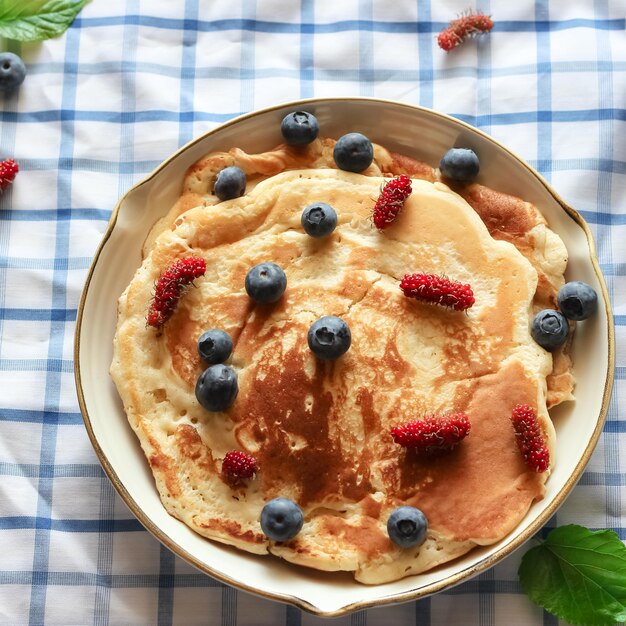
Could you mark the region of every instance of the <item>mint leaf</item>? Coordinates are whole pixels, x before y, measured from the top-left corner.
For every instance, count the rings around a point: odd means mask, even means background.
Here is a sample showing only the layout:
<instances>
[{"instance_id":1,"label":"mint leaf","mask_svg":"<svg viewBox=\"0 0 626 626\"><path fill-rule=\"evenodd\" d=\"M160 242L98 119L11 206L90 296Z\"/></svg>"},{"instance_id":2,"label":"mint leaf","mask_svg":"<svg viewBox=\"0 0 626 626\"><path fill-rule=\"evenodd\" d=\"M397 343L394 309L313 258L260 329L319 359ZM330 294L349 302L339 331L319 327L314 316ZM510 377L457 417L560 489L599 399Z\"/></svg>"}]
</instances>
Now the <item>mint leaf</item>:
<instances>
[{"instance_id":1,"label":"mint leaf","mask_svg":"<svg viewBox=\"0 0 626 626\"><path fill-rule=\"evenodd\" d=\"M575 625L602 626L626 620L626 547L615 532L608 530L592 531L577 525L566 525L553 530L541 545L530 549L523 557L518 572L522 587L532 601L563 620Z\"/></svg>"},{"instance_id":2,"label":"mint leaf","mask_svg":"<svg viewBox=\"0 0 626 626\"><path fill-rule=\"evenodd\" d=\"M90 0L0 0L0 36L9 39L24 41L33 41L42 40L58 36L65 32L79 12Z\"/></svg>"}]
</instances>

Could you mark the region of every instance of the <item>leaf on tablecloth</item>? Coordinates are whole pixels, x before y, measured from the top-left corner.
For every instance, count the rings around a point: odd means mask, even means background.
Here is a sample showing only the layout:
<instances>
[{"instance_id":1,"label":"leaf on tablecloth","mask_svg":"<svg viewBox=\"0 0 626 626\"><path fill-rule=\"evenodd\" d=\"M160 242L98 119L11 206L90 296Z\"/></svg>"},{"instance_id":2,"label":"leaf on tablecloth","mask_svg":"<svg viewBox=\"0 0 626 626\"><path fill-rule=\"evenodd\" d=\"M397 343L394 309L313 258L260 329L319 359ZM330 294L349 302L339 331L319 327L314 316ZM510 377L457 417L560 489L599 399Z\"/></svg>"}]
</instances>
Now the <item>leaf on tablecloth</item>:
<instances>
[{"instance_id":1,"label":"leaf on tablecloth","mask_svg":"<svg viewBox=\"0 0 626 626\"><path fill-rule=\"evenodd\" d=\"M0 36L9 39L23 41L36 41L56 37L64 33L79 12L91 0L3 0L0 4Z\"/></svg>"},{"instance_id":2,"label":"leaf on tablecloth","mask_svg":"<svg viewBox=\"0 0 626 626\"><path fill-rule=\"evenodd\" d=\"M541 544L529 550L523 557L518 572L522 587L532 601L563 620L576 625L602 626L626 620L626 548L616 533L610 530L591 531L579 525L566 525L553 530Z\"/></svg>"}]
</instances>

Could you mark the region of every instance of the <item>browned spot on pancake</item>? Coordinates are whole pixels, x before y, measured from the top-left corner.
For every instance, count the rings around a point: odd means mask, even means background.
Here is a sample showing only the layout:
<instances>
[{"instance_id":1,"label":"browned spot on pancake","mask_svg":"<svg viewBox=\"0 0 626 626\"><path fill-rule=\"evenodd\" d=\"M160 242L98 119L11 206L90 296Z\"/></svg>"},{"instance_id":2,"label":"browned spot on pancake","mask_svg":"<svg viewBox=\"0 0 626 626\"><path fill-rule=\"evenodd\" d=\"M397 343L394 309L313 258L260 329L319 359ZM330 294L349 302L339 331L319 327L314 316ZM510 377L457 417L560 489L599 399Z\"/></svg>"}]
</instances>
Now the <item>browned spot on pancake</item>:
<instances>
[{"instance_id":1,"label":"browned spot on pancake","mask_svg":"<svg viewBox=\"0 0 626 626\"><path fill-rule=\"evenodd\" d=\"M193 164L187 171L187 176L192 176L201 174L208 169L222 169L227 166L232 162L232 157L226 153L216 153L200 160Z\"/></svg>"},{"instance_id":2,"label":"browned spot on pancake","mask_svg":"<svg viewBox=\"0 0 626 626\"><path fill-rule=\"evenodd\" d=\"M280 341L270 341L266 335L264 348L254 375L243 379L238 399L229 415L237 424L236 435L240 442L251 437L263 443L256 456L263 470L258 476L267 499L296 490L298 502L302 507L311 502L322 502L327 497L340 497L354 501L360 500L371 491L369 473L362 463L356 464L351 450L342 450L340 437L333 436L334 429L342 426L337 422L342 418L341 403L337 398L346 372L337 372L338 368L350 367L348 358L340 364L315 361L315 374L310 379L305 372L305 359L314 359L306 344L306 329L301 325L290 322L270 332L277 333L276 339L296 327L299 337L294 347L284 352ZM254 335L244 337L242 332L239 345L246 341L255 342ZM333 394L324 387L332 386ZM313 398L312 403L307 403L307 397Z\"/></svg>"},{"instance_id":3,"label":"browned spot on pancake","mask_svg":"<svg viewBox=\"0 0 626 626\"><path fill-rule=\"evenodd\" d=\"M177 464L173 458L163 452L156 439L147 433L148 440L151 446L154 451L148 458L154 473L158 473L165 482L168 494L173 497L179 497L181 493L180 487L177 478Z\"/></svg>"},{"instance_id":4,"label":"browned spot on pancake","mask_svg":"<svg viewBox=\"0 0 626 626\"><path fill-rule=\"evenodd\" d=\"M150 463L152 467L160 469L167 468L168 464L170 460L166 455L159 451L150 455Z\"/></svg>"},{"instance_id":5,"label":"browned spot on pancake","mask_svg":"<svg viewBox=\"0 0 626 626\"><path fill-rule=\"evenodd\" d=\"M399 383L401 380L409 378L415 371L413 365L403 358L398 350L397 339L397 324L389 337L386 344L384 355L382 359L382 370L391 377L394 381Z\"/></svg>"},{"instance_id":6,"label":"browned spot on pancake","mask_svg":"<svg viewBox=\"0 0 626 626\"><path fill-rule=\"evenodd\" d=\"M501 354L510 350L513 340L514 325L517 323L509 313L514 310L516 300L523 298L531 299L533 294L526 291L523 293L515 293L516 289L522 289L523 285L517 284L517 277L509 277L504 279L499 283L494 306L489 308L484 314L484 326L486 335L492 339L499 337L500 341L496 343L498 351Z\"/></svg>"},{"instance_id":7,"label":"browned spot on pancake","mask_svg":"<svg viewBox=\"0 0 626 626\"><path fill-rule=\"evenodd\" d=\"M547 378L548 393L547 396L547 405L549 409L556 404L569 397L575 385L575 379L571 372L572 366L572 362L570 354L571 346L574 336L575 322L570 322L570 333L567 339L566 343L552 353L553 361L553 367L552 372Z\"/></svg>"},{"instance_id":8,"label":"browned spot on pancake","mask_svg":"<svg viewBox=\"0 0 626 626\"><path fill-rule=\"evenodd\" d=\"M315 158L321 154L322 150L322 141L319 139L304 146L290 146L286 144L281 144L274 149L277 151L283 150L287 156L289 160L299 164L305 163L309 163L312 158Z\"/></svg>"},{"instance_id":9,"label":"browned spot on pancake","mask_svg":"<svg viewBox=\"0 0 626 626\"><path fill-rule=\"evenodd\" d=\"M188 238L187 242L190 248L202 250L210 249L218 245L225 245L239 241L264 223L271 208L271 202L264 205L259 205L256 212L247 211L245 207L239 213L226 213L220 212L220 206L208 206L201 212L194 212L194 217L196 229Z\"/></svg>"},{"instance_id":10,"label":"browned spot on pancake","mask_svg":"<svg viewBox=\"0 0 626 626\"><path fill-rule=\"evenodd\" d=\"M561 402L571 394L575 384L575 380L570 372L565 372L561 374L552 374L548 375L547 380L548 390L546 403L548 409L549 409Z\"/></svg>"},{"instance_id":11,"label":"browned spot on pancake","mask_svg":"<svg viewBox=\"0 0 626 626\"><path fill-rule=\"evenodd\" d=\"M263 534L255 533L250 530L243 532L240 523L231 520L211 519L201 521L197 517L193 520L197 527L216 531L230 537L249 543L261 544L265 543L266 539Z\"/></svg>"},{"instance_id":12,"label":"browned spot on pancake","mask_svg":"<svg viewBox=\"0 0 626 626\"><path fill-rule=\"evenodd\" d=\"M357 270L370 268L370 261L377 255L373 248L362 246L364 247L356 247L352 249L348 258L348 265Z\"/></svg>"},{"instance_id":13,"label":"browned spot on pancake","mask_svg":"<svg viewBox=\"0 0 626 626\"><path fill-rule=\"evenodd\" d=\"M516 238L532 229L537 223L543 221L536 210L532 206L520 199L494 190L478 184L464 185L455 184L451 181L445 180L444 182L465 199L479 215L493 237L498 239L500 234Z\"/></svg>"},{"instance_id":14,"label":"browned spot on pancake","mask_svg":"<svg viewBox=\"0 0 626 626\"><path fill-rule=\"evenodd\" d=\"M360 271L355 271L346 267L341 282L337 285L336 292L340 295L349 299L354 303L363 299L366 295L371 286L371 282L367 280L365 274Z\"/></svg>"},{"instance_id":15,"label":"browned spot on pancake","mask_svg":"<svg viewBox=\"0 0 626 626\"><path fill-rule=\"evenodd\" d=\"M366 388L362 387L358 389L356 396L356 403L360 408L363 421L364 431L365 438L378 435L380 431L380 417L374 408L372 392Z\"/></svg>"},{"instance_id":16,"label":"browned spot on pancake","mask_svg":"<svg viewBox=\"0 0 626 626\"><path fill-rule=\"evenodd\" d=\"M302 254L299 246L294 243L282 242L273 246L271 252L272 258L267 260L277 264L282 267L288 267L294 259L298 258Z\"/></svg>"},{"instance_id":17,"label":"browned spot on pancake","mask_svg":"<svg viewBox=\"0 0 626 626\"><path fill-rule=\"evenodd\" d=\"M306 146L300 147L294 147L283 144L276 147L270 152L257 155L254 154L250 155L237 148L231 151L236 160L242 160L246 173L250 173L254 172L263 176L270 176L286 170L312 167L315 160L321 152L322 148L320 141L317 140Z\"/></svg>"},{"instance_id":18,"label":"browned spot on pancake","mask_svg":"<svg viewBox=\"0 0 626 626\"><path fill-rule=\"evenodd\" d=\"M509 532L533 501L543 496L546 474L535 474L525 466L516 444L510 417L513 406L518 403L536 404L537 398L536 382L527 375L519 362L513 361L494 374L467 382L465 389L457 394L454 409L467 412L471 422L471 431L467 438L451 453L432 458L423 458L398 448L397 471L384 473L386 479L399 478L399 483L388 484L388 493L395 494L408 504L422 509L432 527L451 533L456 540L492 540Z\"/></svg>"},{"instance_id":19,"label":"browned spot on pancake","mask_svg":"<svg viewBox=\"0 0 626 626\"><path fill-rule=\"evenodd\" d=\"M216 464L209 449L202 440L198 432L193 426L186 424L182 424L178 426L175 434L177 445L183 457L193 461L196 466L209 473L216 473Z\"/></svg>"},{"instance_id":20,"label":"browned spot on pancake","mask_svg":"<svg viewBox=\"0 0 626 626\"><path fill-rule=\"evenodd\" d=\"M180 198L177 203L176 208L179 216L183 213L188 210L204 204L204 200L203 196L193 192L185 192Z\"/></svg>"},{"instance_id":21,"label":"browned spot on pancake","mask_svg":"<svg viewBox=\"0 0 626 626\"><path fill-rule=\"evenodd\" d=\"M153 252L153 265L157 268L161 268L161 273L163 272L175 262L179 259L190 256L189 248L181 242L177 242L177 243L164 249L160 247L156 247ZM146 303L146 312L150 304L151 303Z\"/></svg>"},{"instance_id":22,"label":"browned spot on pancake","mask_svg":"<svg viewBox=\"0 0 626 626\"><path fill-rule=\"evenodd\" d=\"M228 270L230 275L229 279L234 289L240 290L245 288L245 279L253 264L247 261L234 259L229 264ZM250 312L254 305L254 301L251 300L245 291L244 292L241 297L246 302L246 317Z\"/></svg>"},{"instance_id":23,"label":"browned spot on pancake","mask_svg":"<svg viewBox=\"0 0 626 626\"><path fill-rule=\"evenodd\" d=\"M362 510L364 515L374 519L379 519L381 513L382 507L382 503L376 500L371 496L369 496L361 502Z\"/></svg>"},{"instance_id":24,"label":"browned spot on pancake","mask_svg":"<svg viewBox=\"0 0 626 626\"><path fill-rule=\"evenodd\" d=\"M558 309L557 300L557 291L549 281L544 272L537 268L538 276L538 283L537 290L533 304L538 308L544 309L547 308Z\"/></svg>"},{"instance_id":25,"label":"browned spot on pancake","mask_svg":"<svg viewBox=\"0 0 626 626\"><path fill-rule=\"evenodd\" d=\"M200 332L195 321L191 320L188 310L180 306L174 315L165 326L165 341L172 360L172 366L177 375L190 387L194 387L197 379L203 368L197 350L197 342Z\"/></svg>"},{"instance_id":26,"label":"browned spot on pancake","mask_svg":"<svg viewBox=\"0 0 626 626\"><path fill-rule=\"evenodd\" d=\"M497 344L501 340L497 335L488 337L477 335L472 328L459 328L455 331L448 326L447 333L449 340L442 346L444 358L442 363L444 372L440 377L435 380L435 385L445 384L453 380L459 380L476 377L488 373L494 369L495 364L499 362L499 355L504 353Z\"/></svg>"},{"instance_id":27,"label":"browned spot on pancake","mask_svg":"<svg viewBox=\"0 0 626 626\"><path fill-rule=\"evenodd\" d=\"M354 546L357 552L366 556L368 560L376 558L379 555L390 551L393 546L387 536L381 532L375 520L370 517L363 517L359 520L359 524L354 526L350 525L343 518L328 515L323 517L323 528L329 535L339 537L345 542Z\"/></svg>"},{"instance_id":28,"label":"browned spot on pancake","mask_svg":"<svg viewBox=\"0 0 626 626\"><path fill-rule=\"evenodd\" d=\"M401 154L390 152L391 163L381 163L381 168L387 176L396 176L401 174L405 174L413 178L417 178L427 180L431 182L435 180L433 169L430 165L416 160Z\"/></svg>"},{"instance_id":29,"label":"browned spot on pancake","mask_svg":"<svg viewBox=\"0 0 626 626\"><path fill-rule=\"evenodd\" d=\"M267 339L261 336L263 328L269 319L280 311L285 307L285 296L278 303L272 304L257 304L248 298L250 306L248 315L245 322L237 335L233 336L234 348L236 352L237 358L245 362L249 362L259 350L261 343ZM270 333L275 333L277 329L271 326L268 331Z\"/></svg>"},{"instance_id":30,"label":"browned spot on pancake","mask_svg":"<svg viewBox=\"0 0 626 626\"><path fill-rule=\"evenodd\" d=\"M223 329L231 335L232 340L236 344L239 334L243 328L246 320L254 307L254 302L248 297L246 293L241 294L234 294L219 298L219 300L211 303L211 310L215 312L219 311L220 315L225 319L231 321L231 324ZM208 325L204 326L203 331L209 329Z\"/></svg>"}]
</instances>

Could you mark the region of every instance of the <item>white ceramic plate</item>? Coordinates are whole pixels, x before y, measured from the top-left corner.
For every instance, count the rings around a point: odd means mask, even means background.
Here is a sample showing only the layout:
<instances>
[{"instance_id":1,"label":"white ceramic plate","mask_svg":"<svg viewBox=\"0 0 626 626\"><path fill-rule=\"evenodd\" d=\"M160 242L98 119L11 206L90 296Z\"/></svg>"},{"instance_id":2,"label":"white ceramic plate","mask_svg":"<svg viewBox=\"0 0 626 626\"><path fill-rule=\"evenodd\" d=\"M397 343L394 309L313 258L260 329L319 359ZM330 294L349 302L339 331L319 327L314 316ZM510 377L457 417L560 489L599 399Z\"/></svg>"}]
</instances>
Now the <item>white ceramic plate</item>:
<instances>
[{"instance_id":1,"label":"white ceramic plate","mask_svg":"<svg viewBox=\"0 0 626 626\"><path fill-rule=\"evenodd\" d=\"M215 578L265 597L288 602L320 615L339 615L358 609L419 598L456 584L488 568L520 546L548 520L577 482L596 444L605 420L613 378L614 350L612 319L607 291L597 263L590 231L580 216L565 204L533 169L487 135L459 121L430 110L387 101L354 98L308 100L251 113L231 121L186 145L125 195L118 204L89 273L78 313L75 348L75 375L80 405L91 441L109 478L137 518L172 551ZM162 506L150 470L108 374L116 319L116 302L141 262L141 246L149 229L176 201L186 169L208 152L239 146L249 152L265 151L281 143L280 122L288 111L309 110L317 116L323 136L338 137L349 131L359 131L388 148L434 165L452 145L472 147L482 158L479 182L535 203L565 242L571 258L566 277L590 283L600 295L598 315L578 325L574 345L575 375L577 379L576 402L564 404L552 413L557 432L556 466L549 479L545 499L534 504L518 528L498 543L472 552L430 572L383 585L367 586L354 582L351 575L322 573L290 565L274 557L258 557L206 540L169 515Z\"/></svg>"}]
</instances>

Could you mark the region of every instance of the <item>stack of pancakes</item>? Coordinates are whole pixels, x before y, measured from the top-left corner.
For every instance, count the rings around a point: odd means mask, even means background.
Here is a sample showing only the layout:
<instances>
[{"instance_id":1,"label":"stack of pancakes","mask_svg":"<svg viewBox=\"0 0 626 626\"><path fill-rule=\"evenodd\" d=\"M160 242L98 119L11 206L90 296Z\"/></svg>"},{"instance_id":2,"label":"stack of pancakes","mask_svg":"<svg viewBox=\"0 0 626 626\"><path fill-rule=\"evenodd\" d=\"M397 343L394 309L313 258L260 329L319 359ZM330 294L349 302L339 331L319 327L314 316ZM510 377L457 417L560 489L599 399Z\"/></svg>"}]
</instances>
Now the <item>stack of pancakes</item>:
<instances>
[{"instance_id":1,"label":"stack of pancakes","mask_svg":"<svg viewBox=\"0 0 626 626\"><path fill-rule=\"evenodd\" d=\"M251 156L240 150L209 155L188 170L179 202L154 227L144 246L145 260L120 300L112 373L130 422L141 442L166 509L202 535L258 554L272 552L292 562L324 570L349 570L364 583L381 583L424 571L478 546L496 542L516 527L533 501L542 497L548 473L536 474L523 463L509 418L516 403L535 406L554 460L554 431L546 408L572 397L573 380L567 345L551 355L530 338L529 323L536 310L554 305L568 258L565 247L533 205L476 184L450 189L431 167L375 146L375 161L363 174L335 170L332 154L333 140L323 139L303 148L280 147L271 152ZM197 338L210 327L226 330L235 342L230 364L237 371L240 391L233 405L224 413L207 412L197 403L193 387L204 366L197 353ZM467 412L472 433L451 453L425 459L393 443L390 428L430 413ZM186 294L161 332L145 324L156 278L175 260L197 255L206 260L207 272ZM466 314L406 299L397 285L406 272L441 274L471 285L477 302ZM310 323L324 315L337 315L347 322L352 332L352 348L336 362L318 361L306 345ZM262 506L275 496L293 499L306 514L302 531L290 542L276 543L264 537L258 520ZM400 174L413 177L413 191L396 222L382 233L374 228L370 216L384 178ZM417 548L401 549L389 540L385 524L391 510L405 504L421 508L429 522L427 541ZM243 286L248 269L261 262L276 262L287 274L287 291L278 303L264 306L251 301ZM313 202L325 202L337 209L338 227L322 241L307 236L299 223L303 208ZM254 479L234 489L220 475L222 458L230 450L241 450L257 458L260 470ZM231 164L241 167L249 177L245 196L221 203L211 192L218 171Z\"/></svg>"}]
</instances>

